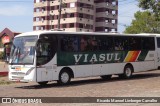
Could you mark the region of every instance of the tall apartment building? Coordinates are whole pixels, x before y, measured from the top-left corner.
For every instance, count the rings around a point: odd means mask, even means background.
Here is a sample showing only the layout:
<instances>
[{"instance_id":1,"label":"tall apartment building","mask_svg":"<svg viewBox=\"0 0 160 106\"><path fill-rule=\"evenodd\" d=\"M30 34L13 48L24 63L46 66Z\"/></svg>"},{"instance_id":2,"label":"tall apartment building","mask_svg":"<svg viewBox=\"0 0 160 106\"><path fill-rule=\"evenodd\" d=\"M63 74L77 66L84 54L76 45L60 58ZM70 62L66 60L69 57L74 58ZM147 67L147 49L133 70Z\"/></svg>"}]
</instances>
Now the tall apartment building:
<instances>
[{"instance_id":1,"label":"tall apartment building","mask_svg":"<svg viewBox=\"0 0 160 106\"><path fill-rule=\"evenodd\" d=\"M74 31L79 32L77 31L97 32L104 32L117 31L118 15L118 0L62 0L60 22L60 28L66 31ZM59 8L60 0L34 0L34 16L33 21L34 19L33 26L33 30L44 30L57 29L58 27Z\"/></svg>"}]
</instances>

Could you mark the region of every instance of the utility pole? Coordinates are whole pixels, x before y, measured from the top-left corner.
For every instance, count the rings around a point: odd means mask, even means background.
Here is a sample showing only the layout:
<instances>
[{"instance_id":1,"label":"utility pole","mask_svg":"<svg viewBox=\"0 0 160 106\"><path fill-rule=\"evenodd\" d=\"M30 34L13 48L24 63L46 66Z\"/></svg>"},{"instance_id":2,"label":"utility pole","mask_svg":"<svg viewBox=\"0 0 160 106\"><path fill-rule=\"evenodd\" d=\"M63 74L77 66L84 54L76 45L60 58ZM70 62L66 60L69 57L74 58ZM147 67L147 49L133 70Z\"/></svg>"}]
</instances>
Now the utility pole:
<instances>
[{"instance_id":1,"label":"utility pole","mask_svg":"<svg viewBox=\"0 0 160 106\"><path fill-rule=\"evenodd\" d=\"M62 0L60 0L59 9L58 22L58 29L60 29L60 24L61 16L62 4Z\"/></svg>"},{"instance_id":2,"label":"utility pole","mask_svg":"<svg viewBox=\"0 0 160 106\"><path fill-rule=\"evenodd\" d=\"M52 14L50 14L50 18L51 26L51 31L53 29L52 24L52 19L53 21L52 16Z\"/></svg>"}]
</instances>

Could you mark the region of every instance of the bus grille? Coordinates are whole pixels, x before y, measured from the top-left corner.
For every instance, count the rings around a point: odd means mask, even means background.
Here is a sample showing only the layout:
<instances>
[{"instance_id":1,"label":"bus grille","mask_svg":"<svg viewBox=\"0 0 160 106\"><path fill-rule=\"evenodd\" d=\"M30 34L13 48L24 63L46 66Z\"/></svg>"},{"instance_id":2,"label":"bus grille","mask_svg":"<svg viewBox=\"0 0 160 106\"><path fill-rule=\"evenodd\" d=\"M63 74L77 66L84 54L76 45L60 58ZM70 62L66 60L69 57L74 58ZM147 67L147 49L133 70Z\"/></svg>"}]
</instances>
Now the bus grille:
<instances>
[{"instance_id":1,"label":"bus grille","mask_svg":"<svg viewBox=\"0 0 160 106\"><path fill-rule=\"evenodd\" d=\"M14 80L18 79L19 80L24 79L24 77L22 77L12 76L12 79L16 79Z\"/></svg>"},{"instance_id":2,"label":"bus grille","mask_svg":"<svg viewBox=\"0 0 160 106\"><path fill-rule=\"evenodd\" d=\"M25 76L25 73L21 72L13 72L10 74L14 75L23 76Z\"/></svg>"}]
</instances>

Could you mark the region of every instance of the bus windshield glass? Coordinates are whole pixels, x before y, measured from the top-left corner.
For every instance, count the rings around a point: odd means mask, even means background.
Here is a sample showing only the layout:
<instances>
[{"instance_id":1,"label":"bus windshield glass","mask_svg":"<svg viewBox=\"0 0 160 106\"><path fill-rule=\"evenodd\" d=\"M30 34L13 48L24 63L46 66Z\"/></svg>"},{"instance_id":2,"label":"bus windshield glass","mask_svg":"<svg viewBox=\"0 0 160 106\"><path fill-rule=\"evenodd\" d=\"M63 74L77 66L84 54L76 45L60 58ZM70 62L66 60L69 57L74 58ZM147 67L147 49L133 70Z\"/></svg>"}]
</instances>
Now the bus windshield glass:
<instances>
[{"instance_id":1,"label":"bus windshield glass","mask_svg":"<svg viewBox=\"0 0 160 106\"><path fill-rule=\"evenodd\" d=\"M13 42L11 50L10 58L10 62L8 63L13 64L33 64L34 60L35 52L35 47L38 37L39 36L27 36L23 37L16 37Z\"/></svg>"}]
</instances>

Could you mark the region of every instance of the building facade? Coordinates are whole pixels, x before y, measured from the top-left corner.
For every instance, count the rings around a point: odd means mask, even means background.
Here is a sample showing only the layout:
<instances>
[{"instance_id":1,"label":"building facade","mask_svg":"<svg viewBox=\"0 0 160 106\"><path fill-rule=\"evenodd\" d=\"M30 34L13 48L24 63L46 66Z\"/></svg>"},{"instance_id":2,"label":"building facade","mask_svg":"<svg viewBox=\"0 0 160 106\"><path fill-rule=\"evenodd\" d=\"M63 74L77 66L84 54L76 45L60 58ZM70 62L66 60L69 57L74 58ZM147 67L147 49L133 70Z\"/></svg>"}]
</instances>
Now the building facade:
<instances>
[{"instance_id":1,"label":"building facade","mask_svg":"<svg viewBox=\"0 0 160 106\"><path fill-rule=\"evenodd\" d=\"M59 15L60 17L60 28L66 31L72 31L77 32L81 31L92 32L104 32L117 31L118 15L118 0L62 0L61 7L61 9L59 9L60 3L61 0L34 0L34 7L33 30L46 30L57 29L58 27L58 21ZM61 10L61 14L60 16L59 14L59 10Z\"/></svg>"},{"instance_id":2,"label":"building facade","mask_svg":"<svg viewBox=\"0 0 160 106\"><path fill-rule=\"evenodd\" d=\"M21 33L17 32L14 32L7 28L5 28L0 34L0 53L3 52L4 52L4 60L7 61L8 61L10 53L12 42L15 36Z\"/></svg>"}]
</instances>

